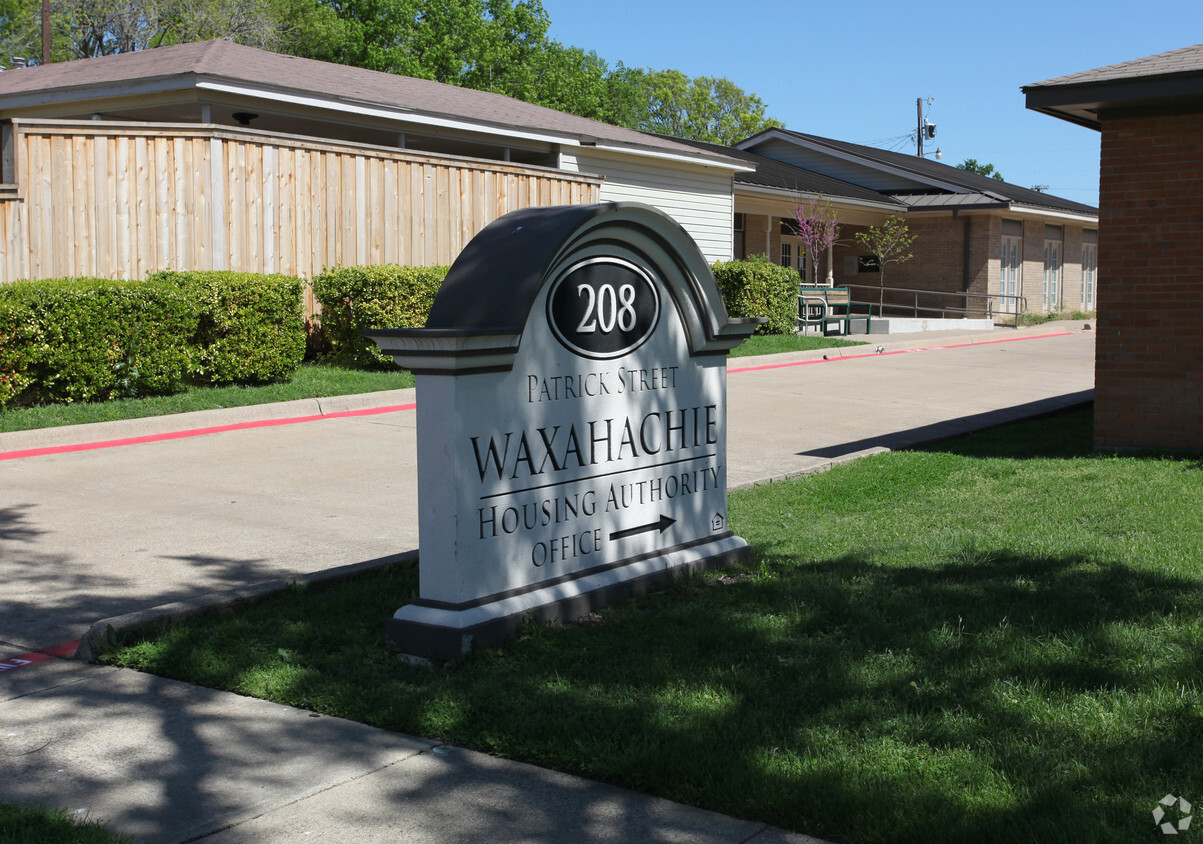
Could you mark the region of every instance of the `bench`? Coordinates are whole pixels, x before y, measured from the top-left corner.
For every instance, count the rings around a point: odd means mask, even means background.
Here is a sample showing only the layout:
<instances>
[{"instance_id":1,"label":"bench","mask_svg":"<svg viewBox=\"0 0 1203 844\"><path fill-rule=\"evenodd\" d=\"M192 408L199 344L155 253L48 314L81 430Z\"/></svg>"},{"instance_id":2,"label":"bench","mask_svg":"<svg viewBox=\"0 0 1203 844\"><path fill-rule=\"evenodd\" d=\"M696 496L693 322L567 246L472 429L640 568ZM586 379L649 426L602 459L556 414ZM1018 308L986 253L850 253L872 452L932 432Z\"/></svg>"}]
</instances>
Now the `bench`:
<instances>
[{"instance_id":1,"label":"bench","mask_svg":"<svg viewBox=\"0 0 1203 844\"><path fill-rule=\"evenodd\" d=\"M798 315L797 326L802 332L811 327L817 327L822 334L828 334L830 326L835 325L839 329L836 333L851 334L853 320L864 320L864 332L869 334L871 317L869 312L855 313L848 287L833 287L800 285L798 291Z\"/></svg>"}]
</instances>

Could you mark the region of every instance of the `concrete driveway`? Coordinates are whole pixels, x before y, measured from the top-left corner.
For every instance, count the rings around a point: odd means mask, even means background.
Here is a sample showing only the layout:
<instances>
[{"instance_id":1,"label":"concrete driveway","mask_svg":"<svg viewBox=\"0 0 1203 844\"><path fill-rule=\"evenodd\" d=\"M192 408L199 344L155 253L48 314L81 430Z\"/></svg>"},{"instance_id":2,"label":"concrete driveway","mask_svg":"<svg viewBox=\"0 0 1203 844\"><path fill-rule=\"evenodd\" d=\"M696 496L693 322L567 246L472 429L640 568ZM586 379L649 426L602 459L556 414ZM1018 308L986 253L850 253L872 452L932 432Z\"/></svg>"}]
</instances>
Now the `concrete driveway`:
<instances>
[{"instance_id":1,"label":"concrete driveway","mask_svg":"<svg viewBox=\"0 0 1203 844\"><path fill-rule=\"evenodd\" d=\"M0 654L36 650L78 638L96 620L224 590L417 551L414 392L397 392L0 435ZM851 349L731 360L728 381L728 483L731 488L816 471L859 454L930 440L1088 400L1093 388L1094 335L1076 323L963 335L906 335ZM73 444L108 444L84 450L21 456L25 451Z\"/></svg>"}]
</instances>

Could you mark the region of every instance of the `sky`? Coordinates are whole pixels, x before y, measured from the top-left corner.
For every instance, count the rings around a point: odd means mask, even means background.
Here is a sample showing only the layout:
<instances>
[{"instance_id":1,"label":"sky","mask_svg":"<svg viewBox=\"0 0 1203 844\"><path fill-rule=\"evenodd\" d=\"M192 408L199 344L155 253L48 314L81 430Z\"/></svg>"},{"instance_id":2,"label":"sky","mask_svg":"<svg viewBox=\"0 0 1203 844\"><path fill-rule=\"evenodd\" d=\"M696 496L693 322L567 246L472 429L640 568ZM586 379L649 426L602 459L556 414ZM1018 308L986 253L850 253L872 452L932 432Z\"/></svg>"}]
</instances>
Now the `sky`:
<instances>
[{"instance_id":1,"label":"sky","mask_svg":"<svg viewBox=\"0 0 1203 844\"><path fill-rule=\"evenodd\" d=\"M767 0L746 3L739 12L730 0L541 0L550 20L549 37L566 45L594 51L609 64L679 70L690 76L725 77L766 103L766 114L794 130L839 140L915 153L914 142L900 139L917 128L916 99L924 99L924 115L937 125L935 141L925 141L925 152L939 146L945 164L955 165L967 159L993 164L1008 182L1027 187L1045 185L1048 193L1095 206L1098 200L1099 133L1028 110L1020 86L1203 42L1203 4L1198 0L1065 2L1024 0L957 7L931 2L831 2Z\"/></svg>"}]
</instances>

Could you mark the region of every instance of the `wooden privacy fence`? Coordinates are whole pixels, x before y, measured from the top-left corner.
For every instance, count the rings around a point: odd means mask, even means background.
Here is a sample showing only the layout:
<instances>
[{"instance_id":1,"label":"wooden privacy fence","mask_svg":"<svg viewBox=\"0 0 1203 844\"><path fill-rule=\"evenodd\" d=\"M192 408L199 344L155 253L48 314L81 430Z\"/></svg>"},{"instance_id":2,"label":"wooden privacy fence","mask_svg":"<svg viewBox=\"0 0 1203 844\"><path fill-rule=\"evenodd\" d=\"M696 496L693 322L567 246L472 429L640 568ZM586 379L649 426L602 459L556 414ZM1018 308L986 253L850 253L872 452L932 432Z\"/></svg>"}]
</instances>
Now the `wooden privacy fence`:
<instances>
[{"instance_id":1,"label":"wooden privacy fence","mask_svg":"<svg viewBox=\"0 0 1203 844\"><path fill-rule=\"evenodd\" d=\"M326 267L386 263L416 265L448 264L480 229L502 214L524 207L598 202L600 178L490 161L418 154L385 148L205 125L14 119L3 127L3 182L0 186L0 281L75 276L139 279L159 269L222 269L312 277Z\"/></svg>"}]
</instances>

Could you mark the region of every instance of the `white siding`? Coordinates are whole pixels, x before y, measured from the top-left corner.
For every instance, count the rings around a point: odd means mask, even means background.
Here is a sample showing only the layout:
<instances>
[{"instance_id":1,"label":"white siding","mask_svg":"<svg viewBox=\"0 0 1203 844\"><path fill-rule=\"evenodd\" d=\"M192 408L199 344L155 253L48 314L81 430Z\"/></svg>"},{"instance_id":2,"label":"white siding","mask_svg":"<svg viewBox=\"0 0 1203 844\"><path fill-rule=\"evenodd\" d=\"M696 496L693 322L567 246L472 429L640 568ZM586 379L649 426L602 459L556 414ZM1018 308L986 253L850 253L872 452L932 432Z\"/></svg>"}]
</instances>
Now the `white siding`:
<instances>
[{"instance_id":1,"label":"white siding","mask_svg":"<svg viewBox=\"0 0 1203 844\"><path fill-rule=\"evenodd\" d=\"M724 168L613 154L602 151L575 150L561 155L561 167L566 170L605 176L600 191L600 201L635 201L651 205L671 216L694 238L707 261L730 260L733 253L733 224L734 202L733 172Z\"/></svg>"},{"instance_id":2,"label":"white siding","mask_svg":"<svg viewBox=\"0 0 1203 844\"><path fill-rule=\"evenodd\" d=\"M812 150L781 139L771 139L749 150L760 155L791 165L880 191L905 190L920 188L931 188L928 184L909 179L837 157L829 153Z\"/></svg>"}]
</instances>

